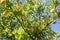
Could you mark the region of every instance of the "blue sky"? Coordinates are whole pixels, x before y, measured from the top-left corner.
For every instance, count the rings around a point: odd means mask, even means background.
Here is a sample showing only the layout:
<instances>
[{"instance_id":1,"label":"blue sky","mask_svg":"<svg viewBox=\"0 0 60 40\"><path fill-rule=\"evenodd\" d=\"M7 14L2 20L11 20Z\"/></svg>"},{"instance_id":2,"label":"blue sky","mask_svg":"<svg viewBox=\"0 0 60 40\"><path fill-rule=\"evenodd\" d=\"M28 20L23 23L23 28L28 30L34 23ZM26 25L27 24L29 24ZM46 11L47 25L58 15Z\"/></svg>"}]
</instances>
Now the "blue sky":
<instances>
[{"instance_id":1,"label":"blue sky","mask_svg":"<svg viewBox=\"0 0 60 40\"><path fill-rule=\"evenodd\" d=\"M53 31L54 30L56 32L60 32L60 19L55 19L58 21L56 22L58 23L54 24L51 25Z\"/></svg>"}]
</instances>

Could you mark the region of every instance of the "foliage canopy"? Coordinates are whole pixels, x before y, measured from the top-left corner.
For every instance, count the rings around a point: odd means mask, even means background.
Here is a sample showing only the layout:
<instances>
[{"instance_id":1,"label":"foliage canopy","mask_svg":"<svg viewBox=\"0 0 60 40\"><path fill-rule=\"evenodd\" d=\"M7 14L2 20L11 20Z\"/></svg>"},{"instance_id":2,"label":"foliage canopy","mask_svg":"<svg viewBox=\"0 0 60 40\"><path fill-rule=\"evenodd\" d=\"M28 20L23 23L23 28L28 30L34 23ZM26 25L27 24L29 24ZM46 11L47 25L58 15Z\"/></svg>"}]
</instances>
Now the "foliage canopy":
<instances>
[{"instance_id":1,"label":"foliage canopy","mask_svg":"<svg viewBox=\"0 0 60 40\"><path fill-rule=\"evenodd\" d=\"M49 2L47 6L46 4L46 0L25 0L24 4L21 0L0 0L0 36L3 38L6 38L8 40L59 40L57 39L59 36L59 34L53 31L50 26L52 24L56 24L56 18L59 18L60 20L60 12L58 11L57 10L57 9L60 4L60 2L56 0L50 0L50 4ZM0 39L2 40L4 39Z\"/></svg>"}]
</instances>

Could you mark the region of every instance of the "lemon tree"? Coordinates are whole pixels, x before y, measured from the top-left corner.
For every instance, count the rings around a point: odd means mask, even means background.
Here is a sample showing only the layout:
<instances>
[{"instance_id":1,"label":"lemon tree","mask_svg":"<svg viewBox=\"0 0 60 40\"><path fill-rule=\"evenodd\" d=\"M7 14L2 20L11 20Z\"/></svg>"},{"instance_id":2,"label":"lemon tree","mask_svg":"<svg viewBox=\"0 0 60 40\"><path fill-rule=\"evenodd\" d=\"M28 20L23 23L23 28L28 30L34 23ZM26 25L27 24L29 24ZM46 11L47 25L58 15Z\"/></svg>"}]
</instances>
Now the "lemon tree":
<instances>
[{"instance_id":1,"label":"lemon tree","mask_svg":"<svg viewBox=\"0 0 60 40\"><path fill-rule=\"evenodd\" d=\"M46 0L24 0L24 2L21 1L23 0L0 0L0 34L1 40L3 40L5 38L7 40L58 40L58 38L60 35L58 35L59 33L54 32L51 28L51 24L56 24L56 20L57 18L60 19L60 13L57 9L60 4L60 2L56 0L50 0L50 4L49 2L47 6L46 4Z\"/></svg>"}]
</instances>

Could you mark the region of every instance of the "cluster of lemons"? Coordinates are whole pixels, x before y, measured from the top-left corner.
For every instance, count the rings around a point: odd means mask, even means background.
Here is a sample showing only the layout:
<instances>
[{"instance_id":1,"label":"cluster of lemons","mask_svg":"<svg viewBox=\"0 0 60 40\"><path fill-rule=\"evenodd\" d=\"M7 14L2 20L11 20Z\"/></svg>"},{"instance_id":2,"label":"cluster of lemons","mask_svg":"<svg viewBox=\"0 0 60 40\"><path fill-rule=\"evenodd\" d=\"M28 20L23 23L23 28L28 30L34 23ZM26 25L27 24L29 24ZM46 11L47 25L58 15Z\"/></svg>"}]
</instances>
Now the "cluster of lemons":
<instances>
[{"instance_id":1,"label":"cluster of lemons","mask_svg":"<svg viewBox=\"0 0 60 40\"><path fill-rule=\"evenodd\" d=\"M52 12L54 16L55 14L59 19L60 17L56 12L56 10L57 9L53 8L50 10L51 14ZM51 39L53 38L53 35L52 34L48 34L48 38ZM53 19L52 23L55 24L56 23L56 19Z\"/></svg>"},{"instance_id":2,"label":"cluster of lemons","mask_svg":"<svg viewBox=\"0 0 60 40\"><path fill-rule=\"evenodd\" d=\"M8 15L7 14L7 11L6 10L1 14L4 16ZM1 4L5 4L6 2L6 0L1 0L0 2Z\"/></svg>"},{"instance_id":3,"label":"cluster of lemons","mask_svg":"<svg viewBox=\"0 0 60 40\"><path fill-rule=\"evenodd\" d=\"M57 16L56 9L54 8L52 8L50 12L54 14L53 15ZM56 19L53 19L52 23L55 24L56 23Z\"/></svg>"}]
</instances>

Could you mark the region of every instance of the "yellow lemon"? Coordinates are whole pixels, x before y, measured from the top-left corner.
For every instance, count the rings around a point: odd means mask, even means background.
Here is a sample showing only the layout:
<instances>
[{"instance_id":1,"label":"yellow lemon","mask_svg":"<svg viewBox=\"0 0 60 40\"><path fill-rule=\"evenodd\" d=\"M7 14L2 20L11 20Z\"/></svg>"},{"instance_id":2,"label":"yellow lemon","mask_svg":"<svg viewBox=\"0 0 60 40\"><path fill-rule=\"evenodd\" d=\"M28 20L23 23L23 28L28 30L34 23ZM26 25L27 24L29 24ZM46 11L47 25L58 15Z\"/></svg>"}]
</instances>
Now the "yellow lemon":
<instances>
[{"instance_id":1,"label":"yellow lemon","mask_svg":"<svg viewBox=\"0 0 60 40\"><path fill-rule=\"evenodd\" d=\"M28 19L29 18L25 17L24 16L23 21L28 21Z\"/></svg>"},{"instance_id":2,"label":"yellow lemon","mask_svg":"<svg viewBox=\"0 0 60 40\"><path fill-rule=\"evenodd\" d=\"M42 21L45 23L49 22L48 21L46 18Z\"/></svg>"},{"instance_id":3,"label":"yellow lemon","mask_svg":"<svg viewBox=\"0 0 60 40\"><path fill-rule=\"evenodd\" d=\"M34 28L32 27L28 29L31 31L29 32L33 32L34 30Z\"/></svg>"},{"instance_id":4,"label":"yellow lemon","mask_svg":"<svg viewBox=\"0 0 60 40\"><path fill-rule=\"evenodd\" d=\"M53 37L52 33L51 35L50 33L48 36L49 39L52 39Z\"/></svg>"},{"instance_id":5,"label":"yellow lemon","mask_svg":"<svg viewBox=\"0 0 60 40\"><path fill-rule=\"evenodd\" d=\"M1 14L4 16L8 15L7 14L7 11L5 11Z\"/></svg>"},{"instance_id":6,"label":"yellow lemon","mask_svg":"<svg viewBox=\"0 0 60 40\"><path fill-rule=\"evenodd\" d=\"M53 9L55 8L51 9L50 13L51 11L51 13L55 13L55 9Z\"/></svg>"},{"instance_id":7,"label":"yellow lemon","mask_svg":"<svg viewBox=\"0 0 60 40\"><path fill-rule=\"evenodd\" d=\"M56 20L53 20L53 24L57 23L56 22Z\"/></svg>"},{"instance_id":8,"label":"yellow lemon","mask_svg":"<svg viewBox=\"0 0 60 40\"><path fill-rule=\"evenodd\" d=\"M1 0L1 3L4 4L5 4L6 0Z\"/></svg>"}]
</instances>

